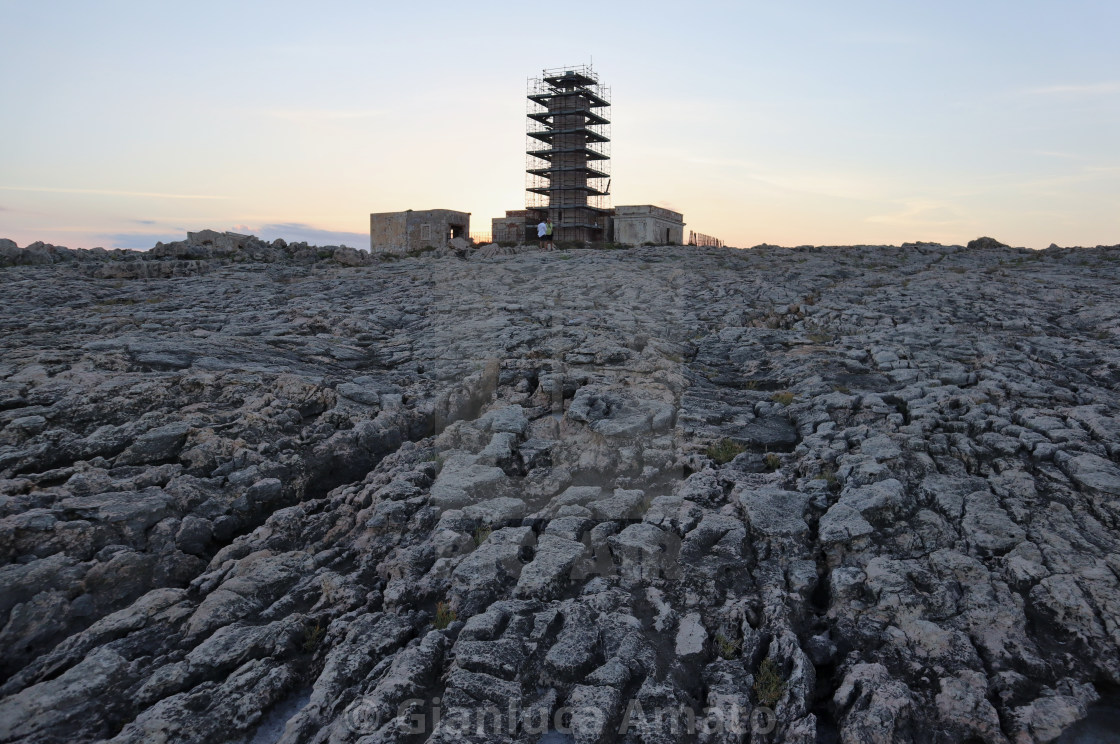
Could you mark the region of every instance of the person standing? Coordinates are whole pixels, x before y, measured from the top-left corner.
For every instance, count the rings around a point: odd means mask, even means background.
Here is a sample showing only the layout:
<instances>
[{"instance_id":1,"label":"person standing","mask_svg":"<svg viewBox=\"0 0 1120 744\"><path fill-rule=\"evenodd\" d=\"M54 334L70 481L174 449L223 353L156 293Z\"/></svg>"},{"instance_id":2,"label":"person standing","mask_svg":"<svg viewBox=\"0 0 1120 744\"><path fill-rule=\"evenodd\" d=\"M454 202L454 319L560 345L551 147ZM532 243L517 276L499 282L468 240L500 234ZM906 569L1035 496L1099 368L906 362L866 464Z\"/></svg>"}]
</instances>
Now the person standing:
<instances>
[{"instance_id":1,"label":"person standing","mask_svg":"<svg viewBox=\"0 0 1120 744\"><path fill-rule=\"evenodd\" d=\"M545 248L546 243L548 239L548 225L544 217L537 226L538 239L542 252Z\"/></svg>"},{"instance_id":2,"label":"person standing","mask_svg":"<svg viewBox=\"0 0 1120 744\"><path fill-rule=\"evenodd\" d=\"M554 226L550 218L546 223L546 232L547 250L555 250L554 241Z\"/></svg>"}]
</instances>

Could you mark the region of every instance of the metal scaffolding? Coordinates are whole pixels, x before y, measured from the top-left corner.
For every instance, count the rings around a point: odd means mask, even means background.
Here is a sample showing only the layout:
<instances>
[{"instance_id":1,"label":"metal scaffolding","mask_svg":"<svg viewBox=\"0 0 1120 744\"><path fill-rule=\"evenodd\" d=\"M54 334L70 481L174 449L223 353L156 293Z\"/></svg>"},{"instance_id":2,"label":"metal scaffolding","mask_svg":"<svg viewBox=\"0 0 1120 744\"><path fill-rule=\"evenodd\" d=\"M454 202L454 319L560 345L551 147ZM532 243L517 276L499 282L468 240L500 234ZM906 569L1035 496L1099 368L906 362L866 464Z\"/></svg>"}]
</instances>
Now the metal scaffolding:
<instances>
[{"instance_id":1,"label":"metal scaffolding","mask_svg":"<svg viewBox=\"0 0 1120 744\"><path fill-rule=\"evenodd\" d=\"M590 65L543 70L540 77L529 79L527 92L526 183L526 207L537 215L536 219L547 216L554 223L554 239L560 241L600 241L606 239L608 218L610 211L610 123L609 118L610 90L602 85Z\"/></svg>"}]
</instances>

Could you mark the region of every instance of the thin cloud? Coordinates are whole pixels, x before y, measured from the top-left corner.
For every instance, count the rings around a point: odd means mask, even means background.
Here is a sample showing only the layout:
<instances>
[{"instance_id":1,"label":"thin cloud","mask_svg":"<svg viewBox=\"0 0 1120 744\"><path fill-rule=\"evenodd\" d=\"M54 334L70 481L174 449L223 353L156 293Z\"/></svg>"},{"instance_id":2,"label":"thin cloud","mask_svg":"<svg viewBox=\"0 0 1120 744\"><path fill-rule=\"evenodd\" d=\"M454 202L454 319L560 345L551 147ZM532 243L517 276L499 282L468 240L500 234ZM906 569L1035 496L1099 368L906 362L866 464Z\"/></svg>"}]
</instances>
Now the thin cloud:
<instances>
[{"instance_id":1,"label":"thin cloud","mask_svg":"<svg viewBox=\"0 0 1120 744\"><path fill-rule=\"evenodd\" d=\"M176 194L157 192L147 192L101 189L83 189L48 187L4 186L0 186L0 190L9 191L45 193L59 193L138 197L172 199L201 200L224 200L230 197L212 195Z\"/></svg>"},{"instance_id":2,"label":"thin cloud","mask_svg":"<svg viewBox=\"0 0 1120 744\"><path fill-rule=\"evenodd\" d=\"M355 110L306 109L266 109L259 112L269 117L292 121L315 122L361 120L377 118L383 116L386 110L380 109Z\"/></svg>"},{"instance_id":3,"label":"thin cloud","mask_svg":"<svg viewBox=\"0 0 1120 744\"><path fill-rule=\"evenodd\" d=\"M1020 95L1033 96L1082 96L1103 95L1120 92L1120 81L1109 81L1096 83L1056 85L1031 88L1021 91Z\"/></svg>"},{"instance_id":4,"label":"thin cloud","mask_svg":"<svg viewBox=\"0 0 1120 744\"><path fill-rule=\"evenodd\" d=\"M837 36L836 40L842 43L866 45L900 46L911 47L928 44L928 40L922 37L905 33L885 31L863 31Z\"/></svg>"},{"instance_id":5,"label":"thin cloud","mask_svg":"<svg viewBox=\"0 0 1120 744\"><path fill-rule=\"evenodd\" d=\"M1031 154L1048 157L1081 161L1089 160L1089 158L1081 154L1057 151L1041 150L1031 150Z\"/></svg>"},{"instance_id":6,"label":"thin cloud","mask_svg":"<svg viewBox=\"0 0 1120 744\"><path fill-rule=\"evenodd\" d=\"M915 199L900 201L901 210L892 214L874 215L866 218L865 222L880 224L920 228L943 227L959 225L965 222L963 216L957 206L946 202L926 199Z\"/></svg>"}]
</instances>

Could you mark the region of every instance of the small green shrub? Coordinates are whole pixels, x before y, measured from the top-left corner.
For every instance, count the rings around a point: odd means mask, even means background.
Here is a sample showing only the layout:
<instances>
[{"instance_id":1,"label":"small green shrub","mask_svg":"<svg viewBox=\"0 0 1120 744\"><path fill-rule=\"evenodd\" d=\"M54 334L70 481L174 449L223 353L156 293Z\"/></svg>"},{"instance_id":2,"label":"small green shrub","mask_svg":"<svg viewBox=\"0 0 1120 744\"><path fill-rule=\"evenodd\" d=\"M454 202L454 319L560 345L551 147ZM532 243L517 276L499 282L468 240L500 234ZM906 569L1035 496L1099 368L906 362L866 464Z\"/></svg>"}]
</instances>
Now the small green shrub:
<instances>
[{"instance_id":1,"label":"small green shrub","mask_svg":"<svg viewBox=\"0 0 1120 744\"><path fill-rule=\"evenodd\" d=\"M718 442L711 445L706 449L705 454L712 460L718 464L725 464L731 461L738 455L745 451L746 447L728 438L724 438Z\"/></svg>"},{"instance_id":2,"label":"small green shrub","mask_svg":"<svg viewBox=\"0 0 1120 744\"><path fill-rule=\"evenodd\" d=\"M771 400L784 406L790 405L796 397L793 393L786 391L782 391L780 392L776 392L771 396Z\"/></svg>"},{"instance_id":3,"label":"small green shrub","mask_svg":"<svg viewBox=\"0 0 1120 744\"><path fill-rule=\"evenodd\" d=\"M736 657L742 649L742 640L734 638L721 632L716 632L715 639L718 653L721 658L728 660Z\"/></svg>"},{"instance_id":4,"label":"small green shrub","mask_svg":"<svg viewBox=\"0 0 1120 744\"><path fill-rule=\"evenodd\" d=\"M436 615L433 624L434 628L438 630L446 629L451 623L457 619L457 614L450 606L447 602L440 601L436 606Z\"/></svg>"},{"instance_id":5,"label":"small green shrub","mask_svg":"<svg viewBox=\"0 0 1120 744\"><path fill-rule=\"evenodd\" d=\"M769 471L777 471L781 466L781 460L779 456L773 453L767 453L764 458L764 462Z\"/></svg>"},{"instance_id":6,"label":"small green shrub","mask_svg":"<svg viewBox=\"0 0 1120 744\"><path fill-rule=\"evenodd\" d=\"M828 484L830 488L838 485L838 479L834 469L830 466L824 466L815 477L814 480L823 480Z\"/></svg>"},{"instance_id":7,"label":"small green shrub","mask_svg":"<svg viewBox=\"0 0 1120 744\"><path fill-rule=\"evenodd\" d=\"M325 629L319 620L314 625L305 627L302 648L305 653L311 653L317 648L325 634Z\"/></svg>"},{"instance_id":8,"label":"small green shrub","mask_svg":"<svg viewBox=\"0 0 1120 744\"><path fill-rule=\"evenodd\" d=\"M476 546L481 546L489 537L492 534L493 530L490 525L482 524L475 529L473 533L473 539Z\"/></svg>"},{"instance_id":9,"label":"small green shrub","mask_svg":"<svg viewBox=\"0 0 1120 744\"><path fill-rule=\"evenodd\" d=\"M785 682L782 680L778 666L771 657L767 657L759 666L753 685L753 689L760 703L768 707L773 708L781 698L785 690Z\"/></svg>"}]
</instances>

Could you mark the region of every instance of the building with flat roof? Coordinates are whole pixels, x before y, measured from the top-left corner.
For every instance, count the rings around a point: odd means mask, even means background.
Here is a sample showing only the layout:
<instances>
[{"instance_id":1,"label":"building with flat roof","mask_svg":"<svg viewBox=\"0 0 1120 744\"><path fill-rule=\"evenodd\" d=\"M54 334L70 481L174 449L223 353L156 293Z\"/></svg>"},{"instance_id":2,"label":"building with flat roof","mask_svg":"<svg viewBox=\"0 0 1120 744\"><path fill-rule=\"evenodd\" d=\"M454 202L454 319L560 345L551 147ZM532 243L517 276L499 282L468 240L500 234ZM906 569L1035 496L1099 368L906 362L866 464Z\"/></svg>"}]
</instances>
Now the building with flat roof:
<instances>
[{"instance_id":1,"label":"building with flat roof","mask_svg":"<svg viewBox=\"0 0 1120 744\"><path fill-rule=\"evenodd\" d=\"M405 253L409 251L418 252L428 247L439 248L446 247L452 238L469 239L470 213L444 209L408 210L401 212L375 213L370 214L370 252Z\"/></svg>"},{"instance_id":2,"label":"building with flat roof","mask_svg":"<svg viewBox=\"0 0 1120 744\"><path fill-rule=\"evenodd\" d=\"M536 239L536 227L537 221L529 210L506 210L504 217L492 218L491 241L496 242L511 242L519 244Z\"/></svg>"},{"instance_id":3,"label":"building with flat roof","mask_svg":"<svg viewBox=\"0 0 1120 744\"><path fill-rule=\"evenodd\" d=\"M606 210L603 216L603 235L597 239L629 245L652 243L657 245L684 244L684 222L682 213L652 205L628 205ZM492 240L496 242L535 243L537 239L537 223L543 214L532 210L506 210L505 217L492 218Z\"/></svg>"},{"instance_id":4,"label":"building with flat roof","mask_svg":"<svg viewBox=\"0 0 1120 744\"><path fill-rule=\"evenodd\" d=\"M683 214L653 205L616 206L613 211L613 242L631 245L641 245L645 243L652 243L658 245L683 244Z\"/></svg>"}]
</instances>

